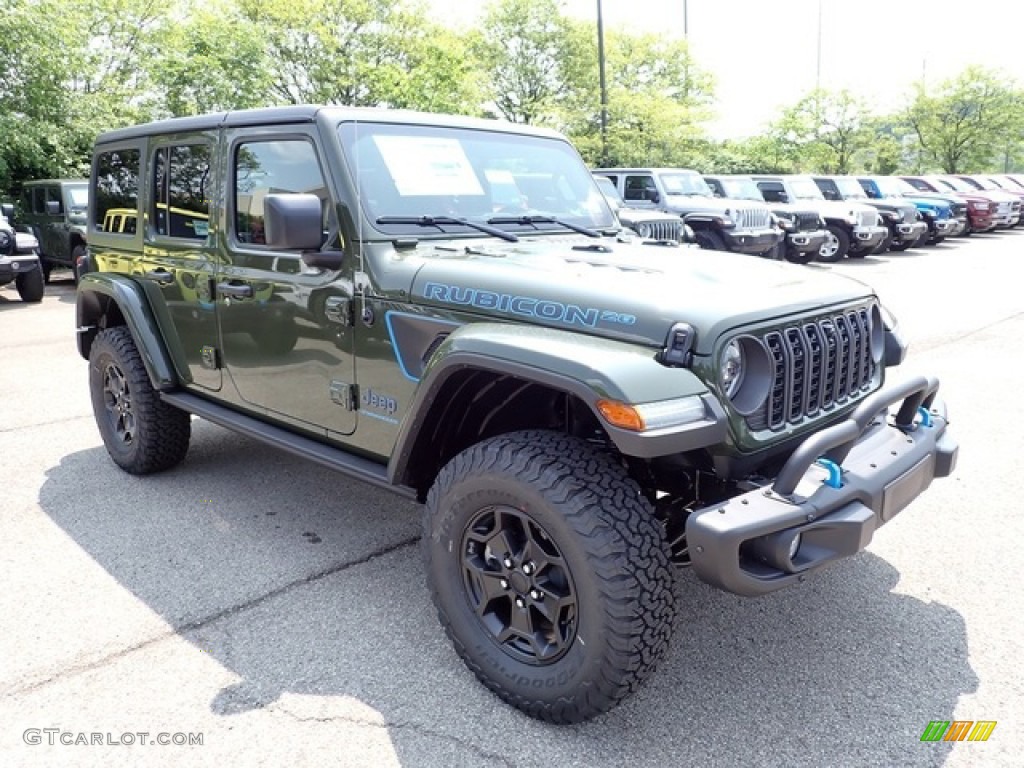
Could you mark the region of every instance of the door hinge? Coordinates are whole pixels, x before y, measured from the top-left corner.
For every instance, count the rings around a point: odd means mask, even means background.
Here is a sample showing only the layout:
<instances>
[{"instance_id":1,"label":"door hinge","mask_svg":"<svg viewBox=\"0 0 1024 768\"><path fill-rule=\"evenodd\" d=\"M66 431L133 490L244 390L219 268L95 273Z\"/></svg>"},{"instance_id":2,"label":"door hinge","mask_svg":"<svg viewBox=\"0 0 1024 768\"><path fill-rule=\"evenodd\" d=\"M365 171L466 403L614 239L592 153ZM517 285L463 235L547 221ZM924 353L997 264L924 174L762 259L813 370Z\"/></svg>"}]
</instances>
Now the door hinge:
<instances>
[{"instance_id":1,"label":"door hinge","mask_svg":"<svg viewBox=\"0 0 1024 768\"><path fill-rule=\"evenodd\" d=\"M345 327L350 327L354 325L354 303L351 298L334 296L326 299L324 307L324 314L327 320L341 325Z\"/></svg>"},{"instance_id":2,"label":"door hinge","mask_svg":"<svg viewBox=\"0 0 1024 768\"><path fill-rule=\"evenodd\" d=\"M336 380L331 380L329 387L329 391L332 402L343 407L348 411L355 411L358 407L358 390L356 384L344 382Z\"/></svg>"}]
</instances>

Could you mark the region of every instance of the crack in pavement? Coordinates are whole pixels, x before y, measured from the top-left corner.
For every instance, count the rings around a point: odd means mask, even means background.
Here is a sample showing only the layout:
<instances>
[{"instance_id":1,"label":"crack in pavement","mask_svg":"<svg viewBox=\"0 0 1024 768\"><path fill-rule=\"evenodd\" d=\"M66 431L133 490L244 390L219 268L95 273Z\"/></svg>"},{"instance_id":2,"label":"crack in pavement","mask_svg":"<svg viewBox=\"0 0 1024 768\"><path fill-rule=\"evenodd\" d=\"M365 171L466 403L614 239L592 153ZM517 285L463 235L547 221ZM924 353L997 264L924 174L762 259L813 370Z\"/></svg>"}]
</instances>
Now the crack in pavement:
<instances>
[{"instance_id":1,"label":"crack in pavement","mask_svg":"<svg viewBox=\"0 0 1024 768\"><path fill-rule=\"evenodd\" d=\"M372 728L388 730L407 730L459 746L486 760L488 765L498 764L511 768L517 768L516 764L512 762L504 755L487 751L477 744L454 735L433 730L419 723L407 722L379 722L353 716L340 715L320 717L298 715L278 702L266 708L270 711L279 712L298 722L308 722L323 723L340 722Z\"/></svg>"},{"instance_id":2,"label":"crack in pavement","mask_svg":"<svg viewBox=\"0 0 1024 768\"><path fill-rule=\"evenodd\" d=\"M9 433L13 433L22 430L51 426L84 419L93 419L93 413L88 413L77 416L69 416L54 420L29 424L25 424L17 426L0 428L0 434Z\"/></svg>"},{"instance_id":3,"label":"crack in pavement","mask_svg":"<svg viewBox=\"0 0 1024 768\"><path fill-rule=\"evenodd\" d=\"M255 597L195 620L175 626L167 631L87 663L69 666L41 680L0 691L0 695L7 696L35 691L48 685L101 667L169 638L195 631L226 618L246 612L288 592L358 566L367 564L377 559L415 545L421 538L417 535L380 548L354 560L338 563L288 583Z\"/></svg>"}]
</instances>

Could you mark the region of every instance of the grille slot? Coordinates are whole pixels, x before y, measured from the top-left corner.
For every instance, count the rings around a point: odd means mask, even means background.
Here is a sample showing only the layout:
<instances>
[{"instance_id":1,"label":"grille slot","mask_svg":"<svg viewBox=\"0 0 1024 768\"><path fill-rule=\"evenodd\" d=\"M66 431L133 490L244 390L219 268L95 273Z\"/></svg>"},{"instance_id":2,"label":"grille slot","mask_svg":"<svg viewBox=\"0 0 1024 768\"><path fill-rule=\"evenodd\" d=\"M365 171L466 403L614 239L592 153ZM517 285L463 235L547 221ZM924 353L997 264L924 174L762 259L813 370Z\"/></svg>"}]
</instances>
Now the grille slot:
<instances>
[{"instance_id":1,"label":"grille slot","mask_svg":"<svg viewBox=\"0 0 1024 768\"><path fill-rule=\"evenodd\" d=\"M674 221L665 220L663 221L657 221L643 222L650 230L652 238L659 240L680 241L683 223L682 220Z\"/></svg>"},{"instance_id":2,"label":"grille slot","mask_svg":"<svg viewBox=\"0 0 1024 768\"><path fill-rule=\"evenodd\" d=\"M868 307L862 307L765 333L762 338L770 358L771 385L765 407L747 417L748 426L754 430L767 428L778 429L855 400L869 389L877 371L877 365L871 357L871 315Z\"/></svg>"}]
</instances>

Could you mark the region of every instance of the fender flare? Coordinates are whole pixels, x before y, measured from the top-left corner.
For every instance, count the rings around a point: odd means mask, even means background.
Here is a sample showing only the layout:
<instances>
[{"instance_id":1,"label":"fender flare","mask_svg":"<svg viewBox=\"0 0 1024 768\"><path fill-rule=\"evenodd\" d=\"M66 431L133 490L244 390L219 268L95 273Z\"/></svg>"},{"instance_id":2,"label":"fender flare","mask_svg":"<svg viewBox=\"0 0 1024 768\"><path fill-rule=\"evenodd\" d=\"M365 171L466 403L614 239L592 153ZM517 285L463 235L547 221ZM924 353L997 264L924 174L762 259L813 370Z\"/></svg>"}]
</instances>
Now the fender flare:
<instances>
[{"instance_id":1,"label":"fender flare","mask_svg":"<svg viewBox=\"0 0 1024 768\"><path fill-rule=\"evenodd\" d=\"M427 365L399 430L388 469L390 482L402 483L416 454L421 431L426 422L431 404L450 377L461 371L474 370L518 377L575 396L589 407L622 454L643 458L673 454L721 442L726 437L727 423L723 409L704 383L691 370L664 366L656 360L656 351L649 347L557 329L482 322L460 326L445 339ZM705 418L682 426L639 433L612 426L599 416L595 403L601 398L636 404L676 399L689 396L700 397L705 407Z\"/></svg>"},{"instance_id":2,"label":"fender flare","mask_svg":"<svg viewBox=\"0 0 1024 768\"><path fill-rule=\"evenodd\" d=\"M88 359L93 340L100 329L98 322L108 312L110 303L114 304L132 334L154 388L160 391L169 391L178 388L179 377L171 355L159 331L160 326L144 286L127 276L111 273L87 273L81 277L76 298L77 345L81 357Z\"/></svg>"}]
</instances>

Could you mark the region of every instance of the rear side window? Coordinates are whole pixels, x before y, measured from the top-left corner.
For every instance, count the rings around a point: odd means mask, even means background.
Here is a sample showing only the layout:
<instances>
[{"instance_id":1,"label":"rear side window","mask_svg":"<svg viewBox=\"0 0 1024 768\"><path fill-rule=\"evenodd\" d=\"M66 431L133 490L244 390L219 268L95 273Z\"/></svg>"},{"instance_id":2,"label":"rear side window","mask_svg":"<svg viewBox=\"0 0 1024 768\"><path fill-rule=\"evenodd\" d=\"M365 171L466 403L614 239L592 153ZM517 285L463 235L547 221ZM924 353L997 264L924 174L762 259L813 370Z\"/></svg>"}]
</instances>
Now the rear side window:
<instances>
[{"instance_id":1,"label":"rear side window","mask_svg":"<svg viewBox=\"0 0 1024 768\"><path fill-rule=\"evenodd\" d=\"M326 217L327 190L314 147L309 141L302 139L279 140L239 143L234 154L234 210L235 234L238 241L257 245L265 244L264 215L264 199L267 193L311 193L319 196Z\"/></svg>"},{"instance_id":2,"label":"rear side window","mask_svg":"<svg viewBox=\"0 0 1024 768\"><path fill-rule=\"evenodd\" d=\"M153 209L150 213L157 235L202 240L208 236L210 204L209 197L211 148L204 144L166 147L159 148L154 156L153 177L154 188L152 196Z\"/></svg>"},{"instance_id":3,"label":"rear side window","mask_svg":"<svg viewBox=\"0 0 1024 768\"><path fill-rule=\"evenodd\" d=\"M94 162L93 188L92 197L94 201L93 214L93 224L99 231L104 231L104 225L109 223L112 217L108 217L108 213L118 216L130 213L134 215L138 207L140 176L140 152L136 149L118 149L98 154Z\"/></svg>"}]
</instances>

